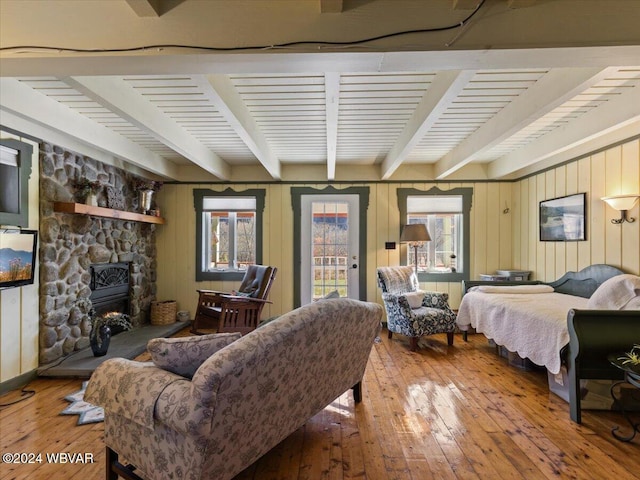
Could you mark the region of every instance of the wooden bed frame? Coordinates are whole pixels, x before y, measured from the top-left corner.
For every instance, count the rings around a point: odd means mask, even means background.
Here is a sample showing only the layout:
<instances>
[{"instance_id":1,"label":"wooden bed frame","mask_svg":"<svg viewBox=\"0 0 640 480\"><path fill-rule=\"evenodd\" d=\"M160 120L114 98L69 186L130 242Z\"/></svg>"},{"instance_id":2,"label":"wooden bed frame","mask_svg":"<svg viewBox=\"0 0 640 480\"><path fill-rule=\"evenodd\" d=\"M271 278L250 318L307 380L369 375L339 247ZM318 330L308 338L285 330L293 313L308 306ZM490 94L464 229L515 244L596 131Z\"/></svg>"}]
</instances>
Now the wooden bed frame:
<instances>
[{"instance_id":1,"label":"wooden bed frame","mask_svg":"<svg viewBox=\"0 0 640 480\"><path fill-rule=\"evenodd\" d=\"M629 351L634 343L640 343L640 310L600 310L570 309L567 315L567 324L570 340L561 353L566 364L569 381L570 418L577 423L581 423L580 392L580 379L622 380L624 376L622 371L609 363L607 356L613 353ZM472 287L482 285L503 285L544 284L552 286L556 292L588 298L607 279L625 273L615 267L597 263L578 272L568 272L556 281L547 283L539 281L516 282L508 281L463 281L463 294ZM467 340L466 332L463 332L463 340Z\"/></svg>"}]
</instances>

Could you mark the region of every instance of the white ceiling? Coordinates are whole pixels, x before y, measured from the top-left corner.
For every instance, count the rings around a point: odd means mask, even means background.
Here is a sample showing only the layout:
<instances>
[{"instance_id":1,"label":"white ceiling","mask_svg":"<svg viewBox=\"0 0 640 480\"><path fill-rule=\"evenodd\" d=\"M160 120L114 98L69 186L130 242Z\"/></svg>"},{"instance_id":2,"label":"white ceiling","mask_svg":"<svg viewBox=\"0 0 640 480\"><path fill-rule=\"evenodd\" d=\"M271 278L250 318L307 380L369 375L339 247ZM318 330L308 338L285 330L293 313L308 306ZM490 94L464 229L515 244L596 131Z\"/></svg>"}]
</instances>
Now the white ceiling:
<instances>
[{"instance_id":1,"label":"white ceiling","mask_svg":"<svg viewBox=\"0 0 640 480\"><path fill-rule=\"evenodd\" d=\"M55 58L34 48L8 49L13 46L37 45L25 39L2 37L0 64L0 124L21 131L27 131L99 159L129 165L171 180L285 180L293 178L336 180L354 178L377 179L496 179L513 178L640 134L640 49L637 45L437 51L275 52L110 55L66 53ZM126 6L119 14L138 18L161 0L116 0ZM452 21L469 15L473 10L453 10L450 0L442 3ZM326 8L337 6L339 12L318 15L346 16L345 3L317 0ZM173 2L176 11L188 3ZM48 46L65 45L59 38Z\"/></svg>"}]
</instances>

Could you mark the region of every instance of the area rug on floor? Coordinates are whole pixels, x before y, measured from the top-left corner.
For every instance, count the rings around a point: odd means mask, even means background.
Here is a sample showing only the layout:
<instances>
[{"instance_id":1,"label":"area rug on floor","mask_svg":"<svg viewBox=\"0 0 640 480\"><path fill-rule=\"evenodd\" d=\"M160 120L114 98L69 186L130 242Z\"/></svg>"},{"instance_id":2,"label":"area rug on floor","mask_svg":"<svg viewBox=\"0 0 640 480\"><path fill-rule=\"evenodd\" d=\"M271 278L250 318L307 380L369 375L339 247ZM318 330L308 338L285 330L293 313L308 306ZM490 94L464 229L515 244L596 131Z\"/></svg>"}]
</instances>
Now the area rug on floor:
<instances>
[{"instance_id":1,"label":"area rug on floor","mask_svg":"<svg viewBox=\"0 0 640 480\"><path fill-rule=\"evenodd\" d=\"M84 395L88 381L84 381L80 390L65 397L64 399L72 403L67 408L60 413L62 415L80 415L76 425L81 425L100 422L104 421L104 412L103 408L91 404L84 401Z\"/></svg>"}]
</instances>

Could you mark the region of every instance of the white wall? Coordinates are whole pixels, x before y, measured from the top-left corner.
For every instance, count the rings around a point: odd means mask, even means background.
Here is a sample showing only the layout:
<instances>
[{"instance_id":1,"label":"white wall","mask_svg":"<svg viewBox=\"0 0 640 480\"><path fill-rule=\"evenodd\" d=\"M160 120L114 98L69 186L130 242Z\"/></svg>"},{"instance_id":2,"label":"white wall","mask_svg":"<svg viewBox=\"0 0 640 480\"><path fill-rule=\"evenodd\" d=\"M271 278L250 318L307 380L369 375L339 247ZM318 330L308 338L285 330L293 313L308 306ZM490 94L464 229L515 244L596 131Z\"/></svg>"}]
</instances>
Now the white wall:
<instances>
[{"instance_id":1,"label":"white wall","mask_svg":"<svg viewBox=\"0 0 640 480\"><path fill-rule=\"evenodd\" d=\"M0 290L0 383L35 370L38 366L39 303L38 298L39 284L37 270L34 285ZM39 221L39 191L38 144L30 140L0 131L2 138L13 138L33 145L32 169L29 181L29 228L38 230Z\"/></svg>"}]
</instances>

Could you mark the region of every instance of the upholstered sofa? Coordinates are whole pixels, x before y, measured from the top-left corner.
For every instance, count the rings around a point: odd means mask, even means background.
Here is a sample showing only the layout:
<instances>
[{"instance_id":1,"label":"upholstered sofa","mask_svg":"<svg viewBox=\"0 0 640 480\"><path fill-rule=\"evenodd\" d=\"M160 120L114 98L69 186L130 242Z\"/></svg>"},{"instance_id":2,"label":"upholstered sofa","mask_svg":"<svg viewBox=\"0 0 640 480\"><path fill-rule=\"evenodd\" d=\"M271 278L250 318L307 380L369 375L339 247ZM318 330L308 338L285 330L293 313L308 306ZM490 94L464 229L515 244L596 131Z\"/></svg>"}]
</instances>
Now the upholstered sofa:
<instances>
[{"instance_id":1,"label":"upholstered sofa","mask_svg":"<svg viewBox=\"0 0 640 480\"><path fill-rule=\"evenodd\" d=\"M107 360L93 372L84 398L89 402L104 407L108 470L126 478L163 479L231 479L292 433L348 389L353 388L355 403L361 400L361 383L374 340L379 333L383 309L380 305L348 299L318 301L285 314L241 338L238 333L211 336L213 345L201 336L192 338L195 346L188 345L189 340L156 341L150 348L155 363L116 359ZM135 474L121 464L118 457L135 467ZM202 350L208 357L198 367L198 355ZM177 351L172 342L180 344Z\"/></svg>"}]
</instances>

